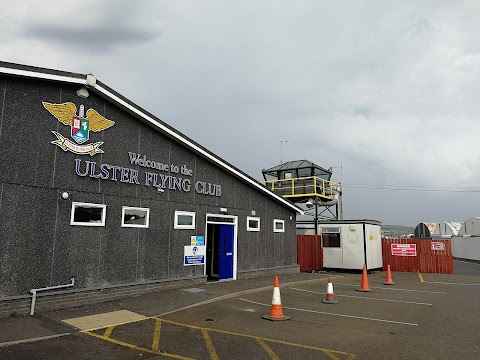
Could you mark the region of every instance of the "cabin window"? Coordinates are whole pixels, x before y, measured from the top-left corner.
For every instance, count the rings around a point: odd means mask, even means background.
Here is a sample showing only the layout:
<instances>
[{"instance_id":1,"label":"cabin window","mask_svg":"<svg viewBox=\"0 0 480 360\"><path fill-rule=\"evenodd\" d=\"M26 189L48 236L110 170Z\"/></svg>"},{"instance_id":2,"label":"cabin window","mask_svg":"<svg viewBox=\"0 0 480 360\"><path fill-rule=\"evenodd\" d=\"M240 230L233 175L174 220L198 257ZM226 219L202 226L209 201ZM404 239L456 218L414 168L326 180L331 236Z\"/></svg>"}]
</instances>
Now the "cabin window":
<instances>
[{"instance_id":1,"label":"cabin window","mask_svg":"<svg viewBox=\"0 0 480 360\"><path fill-rule=\"evenodd\" d=\"M325 248L340 248L341 246L341 237L340 228L322 228L322 247Z\"/></svg>"},{"instance_id":2,"label":"cabin window","mask_svg":"<svg viewBox=\"0 0 480 360\"><path fill-rule=\"evenodd\" d=\"M284 179L292 179L293 175L293 173L291 172L285 172L284 175Z\"/></svg>"},{"instance_id":3,"label":"cabin window","mask_svg":"<svg viewBox=\"0 0 480 360\"><path fill-rule=\"evenodd\" d=\"M122 227L143 228L149 228L149 216L150 208L143 208L123 206L122 211L122 220L121 225Z\"/></svg>"},{"instance_id":4,"label":"cabin window","mask_svg":"<svg viewBox=\"0 0 480 360\"><path fill-rule=\"evenodd\" d=\"M71 217L70 225L87 226L105 226L106 208L106 204L97 204L76 202L72 202Z\"/></svg>"}]
</instances>

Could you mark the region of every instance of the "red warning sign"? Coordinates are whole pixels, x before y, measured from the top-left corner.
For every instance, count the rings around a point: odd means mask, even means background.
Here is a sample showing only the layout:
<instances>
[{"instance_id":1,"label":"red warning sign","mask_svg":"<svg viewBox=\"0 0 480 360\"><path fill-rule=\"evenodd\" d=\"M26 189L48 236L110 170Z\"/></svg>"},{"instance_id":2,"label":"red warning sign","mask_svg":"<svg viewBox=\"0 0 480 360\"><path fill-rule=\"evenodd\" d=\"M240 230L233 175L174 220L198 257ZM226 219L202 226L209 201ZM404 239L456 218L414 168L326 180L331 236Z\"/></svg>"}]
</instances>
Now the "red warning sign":
<instances>
[{"instance_id":1,"label":"red warning sign","mask_svg":"<svg viewBox=\"0 0 480 360\"><path fill-rule=\"evenodd\" d=\"M434 250L443 250L441 251L445 250L445 247L444 242L432 242L431 245L431 249Z\"/></svg>"},{"instance_id":2,"label":"red warning sign","mask_svg":"<svg viewBox=\"0 0 480 360\"><path fill-rule=\"evenodd\" d=\"M391 252L393 256L417 256L417 251L416 244L391 244Z\"/></svg>"}]
</instances>

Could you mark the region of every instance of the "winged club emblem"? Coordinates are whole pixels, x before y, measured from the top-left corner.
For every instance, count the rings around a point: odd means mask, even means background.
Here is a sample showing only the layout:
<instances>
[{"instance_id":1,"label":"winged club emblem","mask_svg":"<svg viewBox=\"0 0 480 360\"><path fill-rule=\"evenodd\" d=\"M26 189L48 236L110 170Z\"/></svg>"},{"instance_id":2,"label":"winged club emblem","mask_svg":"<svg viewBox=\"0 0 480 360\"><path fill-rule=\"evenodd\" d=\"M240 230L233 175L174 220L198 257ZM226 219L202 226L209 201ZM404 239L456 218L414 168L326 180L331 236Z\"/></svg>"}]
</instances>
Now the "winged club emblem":
<instances>
[{"instance_id":1,"label":"winged club emblem","mask_svg":"<svg viewBox=\"0 0 480 360\"><path fill-rule=\"evenodd\" d=\"M100 142L82 145L89 140L89 131L99 132L113 126L115 122L105 118L93 109L87 109L85 118L84 113L84 106L80 105L78 113L75 104L68 102L69 103L55 104L46 102L42 102L43 106L56 118L62 123L71 127L71 137L77 142L74 143L57 132L52 131L58 139L51 142L60 147L65 151L70 151L79 154L89 154L92 156L97 153L104 153L99 147L104 143Z\"/></svg>"}]
</instances>

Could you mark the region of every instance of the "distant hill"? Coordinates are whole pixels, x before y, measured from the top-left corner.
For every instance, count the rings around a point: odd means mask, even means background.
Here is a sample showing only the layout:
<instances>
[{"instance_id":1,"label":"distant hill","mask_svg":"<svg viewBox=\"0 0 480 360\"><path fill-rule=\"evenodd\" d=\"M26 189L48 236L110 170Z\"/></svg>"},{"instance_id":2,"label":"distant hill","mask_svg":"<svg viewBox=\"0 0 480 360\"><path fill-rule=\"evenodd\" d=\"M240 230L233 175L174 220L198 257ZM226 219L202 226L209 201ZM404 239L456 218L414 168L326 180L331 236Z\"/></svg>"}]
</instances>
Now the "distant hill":
<instances>
[{"instance_id":1,"label":"distant hill","mask_svg":"<svg viewBox=\"0 0 480 360\"><path fill-rule=\"evenodd\" d=\"M381 226L382 230L396 230L407 229L411 229L413 231L415 227L399 225L386 225L382 224Z\"/></svg>"},{"instance_id":2,"label":"distant hill","mask_svg":"<svg viewBox=\"0 0 480 360\"><path fill-rule=\"evenodd\" d=\"M382 223L381 228L382 236L394 237L405 237L409 235L409 234L413 234L414 232L415 227L406 226L400 225L383 225Z\"/></svg>"}]
</instances>

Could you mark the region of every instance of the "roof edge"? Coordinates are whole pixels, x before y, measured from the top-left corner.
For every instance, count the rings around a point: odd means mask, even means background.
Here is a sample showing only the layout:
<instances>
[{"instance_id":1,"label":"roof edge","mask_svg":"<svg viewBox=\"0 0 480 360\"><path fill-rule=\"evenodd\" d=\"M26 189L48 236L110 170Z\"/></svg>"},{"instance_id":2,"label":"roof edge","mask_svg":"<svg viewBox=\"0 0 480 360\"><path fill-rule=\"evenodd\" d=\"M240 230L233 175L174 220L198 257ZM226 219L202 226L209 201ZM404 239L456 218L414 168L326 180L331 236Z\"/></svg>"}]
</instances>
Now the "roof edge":
<instances>
[{"instance_id":1,"label":"roof edge","mask_svg":"<svg viewBox=\"0 0 480 360\"><path fill-rule=\"evenodd\" d=\"M159 122L153 115L151 116L134 103L130 103L124 97L112 90L106 85L97 81L96 85L88 86L89 89L98 92L123 108L147 121L170 136L176 139L195 151L246 182L272 198L302 215L304 211L296 206L292 203L273 193L261 184L238 169L224 161L214 154L207 151L197 144L182 134L167 126ZM70 73L24 65L13 64L13 63L0 62L0 73L2 74L40 79L83 85L87 86L87 75L74 73Z\"/></svg>"}]
</instances>

